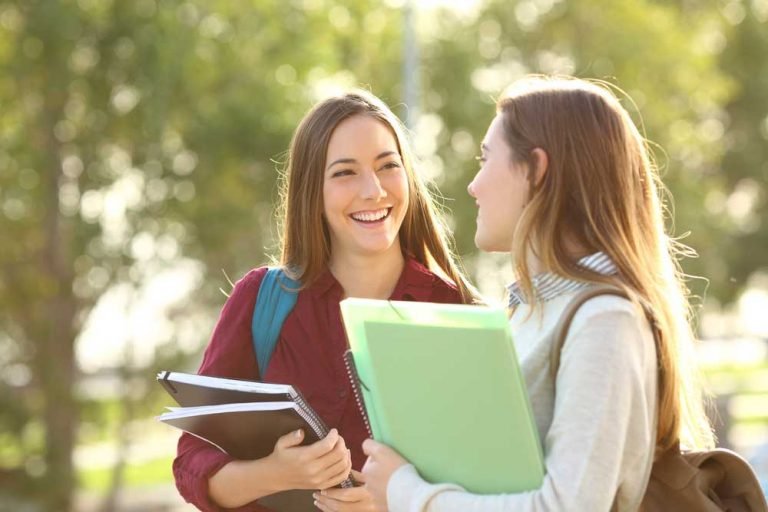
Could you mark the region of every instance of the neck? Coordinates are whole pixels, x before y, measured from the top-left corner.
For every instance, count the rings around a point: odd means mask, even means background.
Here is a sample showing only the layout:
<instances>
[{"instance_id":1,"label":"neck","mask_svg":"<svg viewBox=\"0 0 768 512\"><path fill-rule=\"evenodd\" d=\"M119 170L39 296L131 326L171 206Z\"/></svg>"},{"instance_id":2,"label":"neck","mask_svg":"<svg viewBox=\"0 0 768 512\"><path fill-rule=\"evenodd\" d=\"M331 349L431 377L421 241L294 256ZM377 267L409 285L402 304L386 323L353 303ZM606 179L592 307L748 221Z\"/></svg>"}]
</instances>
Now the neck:
<instances>
[{"instance_id":1,"label":"neck","mask_svg":"<svg viewBox=\"0 0 768 512\"><path fill-rule=\"evenodd\" d=\"M534 251L529 249L526 255L526 264L527 270L531 277L548 270L539 259L540 258L536 257Z\"/></svg>"},{"instance_id":2,"label":"neck","mask_svg":"<svg viewBox=\"0 0 768 512\"><path fill-rule=\"evenodd\" d=\"M369 298L374 299L388 299L392 293L404 268L405 260L398 246L383 254L374 256L350 254L332 255L329 267L330 271L343 288L345 297Z\"/></svg>"},{"instance_id":3,"label":"neck","mask_svg":"<svg viewBox=\"0 0 768 512\"><path fill-rule=\"evenodd\" d=\"M545 265L540 259L536 257L534 251L529 250L526 255L526 265L531 276L534 276L540 273L551 271L552 269ZM565 238L565 249L568 253L568 257L576 261L594 252L588 250L570 238Z\"/></svg>"}]
</instances>

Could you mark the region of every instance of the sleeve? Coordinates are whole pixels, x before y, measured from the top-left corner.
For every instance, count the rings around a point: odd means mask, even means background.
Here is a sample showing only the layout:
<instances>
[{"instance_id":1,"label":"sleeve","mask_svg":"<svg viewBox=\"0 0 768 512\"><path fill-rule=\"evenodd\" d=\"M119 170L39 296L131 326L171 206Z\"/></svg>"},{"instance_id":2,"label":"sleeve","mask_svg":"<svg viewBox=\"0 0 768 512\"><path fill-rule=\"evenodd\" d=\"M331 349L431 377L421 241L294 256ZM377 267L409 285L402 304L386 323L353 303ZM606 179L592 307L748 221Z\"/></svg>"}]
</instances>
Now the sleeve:
<instances>
[{"instance_id":1,"label":"sleeve","mask_svg":"<svg viewBox=\"0 0 768 512\"><path fill-rule=\"evenodd\" d=\"M628 301L624 307L587 314L577 313L565 346L557 376L553 422L544 440L546 476L540 489L525 493L501 495L473 495L456 486L428 484L411 467L399 468L388 484L387 493L391 512L482 512L608 511L627 471L650 466L654 433L653 402L655 398L655 356L652 334L644 319L640 320Z\"/></svg>"},{"instance_id":2,"label":"sleeve","mask_svg":"<svg viewBox=\"0 0 768 512\"><path fill-rule=\"evenodd\" d=\"M267 269L263 267L250 272L236 283L221 312L210 341L205 351L198 374L233 378L252 379L259 375L251 339L251 321L260 283ZM173 462L173 473L178 491L185 500L204 512L218 512L226 510L247 511L264 510L253 503L236 509L225 509L215 504L208 496L208 479L233 459L212 445L187 433L182 433L178 443L176 457Z\"/></svg>"}]
</instances>

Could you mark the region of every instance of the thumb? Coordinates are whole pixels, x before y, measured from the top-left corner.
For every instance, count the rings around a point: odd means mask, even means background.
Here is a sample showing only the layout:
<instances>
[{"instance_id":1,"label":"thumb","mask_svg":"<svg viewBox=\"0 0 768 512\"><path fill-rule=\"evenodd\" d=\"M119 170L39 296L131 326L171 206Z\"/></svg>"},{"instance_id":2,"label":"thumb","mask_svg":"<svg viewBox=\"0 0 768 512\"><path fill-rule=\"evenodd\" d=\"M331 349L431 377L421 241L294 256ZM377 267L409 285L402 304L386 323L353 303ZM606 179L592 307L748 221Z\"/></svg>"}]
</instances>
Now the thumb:
<instances>
[{"instance_id":1,"label":"thumb","mask_svg":"<svg viewBox=\"0 0 768 512\"><path fill-rule=\"evenodd\" d=\"M362 444L362 448L365 455L369 456L373 456L375 451L381 445L375 441L371 439L366 439Z\"/></svg>"},{"instance_id":2,"label":"thumb","mask_svg":"<svg viewBox=\"0 0 768 512\"><path fill-rule=\"evenodd\" d=\"M353 469L351 471L351 475L354 481L358 483L363 484L366 482L366 478L364 474L360 472Z\"/></svg>"},{"instance_id":3,"label":"thumb","mask_svg":"<svg viewBox=\"0 0 768 512\"><path fill-rule=\"evenodd\" d=\"M304 437L304 433L302 429L298 429L300 430L293 431L280 437L276 443L275 449L284 449L299 445L303 441Z\"/></svg>"}]
</instances>

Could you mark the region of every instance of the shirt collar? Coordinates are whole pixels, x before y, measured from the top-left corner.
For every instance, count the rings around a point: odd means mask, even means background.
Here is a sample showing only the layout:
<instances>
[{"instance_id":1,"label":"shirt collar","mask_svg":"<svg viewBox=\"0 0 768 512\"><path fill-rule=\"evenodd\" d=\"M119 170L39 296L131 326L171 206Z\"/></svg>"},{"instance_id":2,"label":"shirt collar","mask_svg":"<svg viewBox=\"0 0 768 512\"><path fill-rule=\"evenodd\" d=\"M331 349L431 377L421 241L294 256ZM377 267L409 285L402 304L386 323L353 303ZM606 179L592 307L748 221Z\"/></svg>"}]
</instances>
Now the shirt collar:
<instances>
[{"instance_id":1,"label":"shirt collar","mask_svg":"<svg viewBox=\"0 0 768 512\"><path fill-rule=\"evenodd\" d=\"M544 272L533 277L532 284L534 295L537 301L548 301L566 293L583 289L593 284L585 281L579 281L561 276L551 272ZM618 269L613 262L604 252L600 251L584 257L579 260L577 264L584 269L604 275L614 275L618 273ZM508 307L529 303L524 295L518 281L507 286L509 297Z\"/></svg>"},{"instance_id":2,"label":"shirt collar","mask_svg":"<svg viewBox=\"0 0 768 512\"><path fill-rule=\"evenodd\" d=\"M418 293L419 290L426 289L430 290L434 285L435 276L427 267L416 260L412 256L408 255L405 259L403 270L389 300L402 300L413 292ZM332 292L341 295L343 291L340 284L327 267L309 287L317 296Z\"/></svg>"}]
</instances>

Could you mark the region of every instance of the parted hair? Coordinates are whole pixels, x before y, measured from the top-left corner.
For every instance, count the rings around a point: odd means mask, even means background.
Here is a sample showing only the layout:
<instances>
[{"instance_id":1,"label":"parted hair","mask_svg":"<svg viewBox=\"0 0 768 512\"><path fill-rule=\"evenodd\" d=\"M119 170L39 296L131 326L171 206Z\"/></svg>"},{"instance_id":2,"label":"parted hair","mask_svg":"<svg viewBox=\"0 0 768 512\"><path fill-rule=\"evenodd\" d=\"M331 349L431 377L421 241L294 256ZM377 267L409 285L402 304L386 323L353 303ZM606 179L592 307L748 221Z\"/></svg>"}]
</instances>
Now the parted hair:
<instances>
[{"instance_id":1,"label":"parted hair","mask_svg":"<svg viewBox=\"0 0 768 512\"><path fill-rule=\"evenodd\" d=\"M667 449L678 441L690 447L711 447L714 441L711 427L704 411L704 397L694 359L689 294L678 260L691 250L674 240L665 227L664 190L648 144L608 84L566 77L530 76L514 83L497 102L497 111L503 118L504 133L515 163L524 163L531 192L514 234L512 254L515 269L524 292L532 302L536 300L530 273L525 264L527 255L532 254L542 262L543 267L561 276L582 281L612 284L626 290L636 303L650 313L660 334L657 349L659 372L657 450ZM607 276L587 270L577 264L579 257L598 251L606 253L618 267L618 276ZM548 157L547 171L537 182L534 175L537 155L534 148L541 148ZM584 251L573 255L573 246Z\"/></svg>"},{"instance_id":2,"label":"parted hair","mask_svg":"<svg viewBox=\"0 0 768 512\"><path fill-rule=\"evenodd\" d=\"M324 169L329 141L334 130L343 120L357 115L368 116L384 124L394 135L407 177L409 201L399 235L399 239L402 251L439 275L453 282L460 292L464 302L473 302L476 292L465 276L454 255L452 238L443 219L443 214L421 175L414 168L414 160L401 122L381 100L369 92L356 90L320 101L304 117L293 134L280 188L281 206L281 264L304 288L323 273L329 263L331 252L331 241L328 225L324 217L323 192Z\"/></svg>"}]
</instances>

